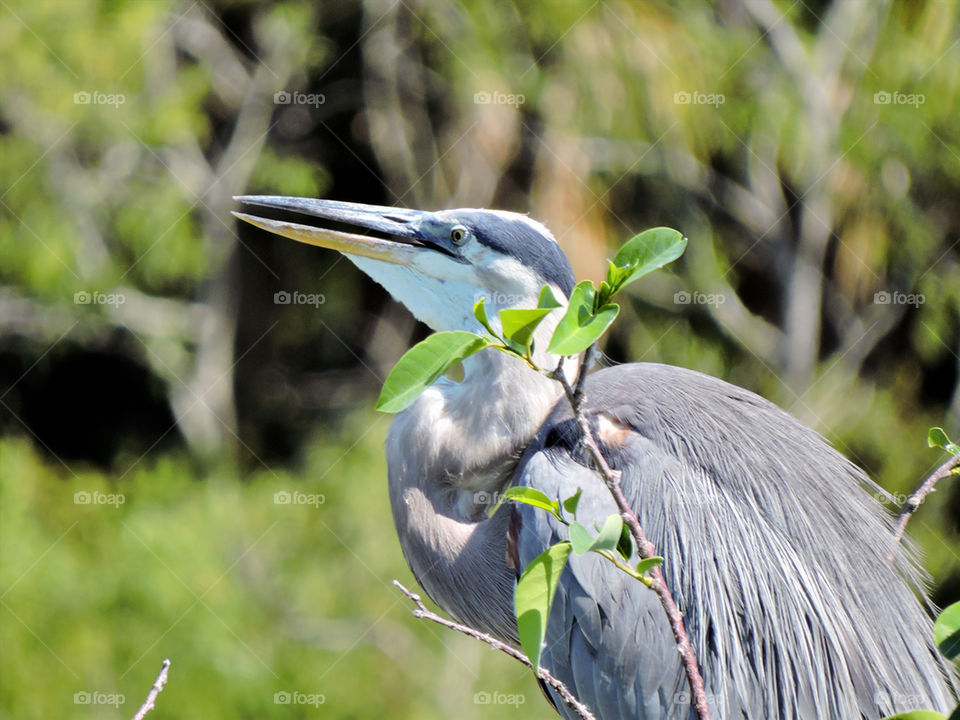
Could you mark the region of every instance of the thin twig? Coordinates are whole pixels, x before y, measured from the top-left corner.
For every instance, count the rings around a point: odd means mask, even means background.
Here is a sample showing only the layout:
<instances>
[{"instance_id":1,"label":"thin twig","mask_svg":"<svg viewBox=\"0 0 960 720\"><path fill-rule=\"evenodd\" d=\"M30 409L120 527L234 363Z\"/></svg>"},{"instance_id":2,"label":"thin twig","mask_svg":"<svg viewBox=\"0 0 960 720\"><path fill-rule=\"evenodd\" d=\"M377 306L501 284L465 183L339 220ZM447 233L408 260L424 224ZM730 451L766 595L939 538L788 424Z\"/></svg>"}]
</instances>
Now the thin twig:
<instances>
[{"instance_id":1,"label":"thin twig","mask_svg":"<svg viewBox=\"0 0 960 720\"><path fill-rule=\"evenodd\" d=\"M417 609L412 612L419 619L426 619L474 638L486 643L492 647L505 653L530 668L534 669L526 655L513 647L487 634L443 617L429 610L423 603L420 596L410 591L396 579L392 583L417 605ZM562 681L553 676L546 668L541 667L537 672L540 678L556 691L567 705L576 712L584 720L597 720L589 708L578 700Z\"/></svg>"},{"instance_id":2,"label":"thin twig","mask_svg":"<svg viewBox=\"0 0 960 720\"><path fill-rule=\"evenodd\" d=\"M907 524L912 516L917 510L927 495L933 491L937 482L953 474L955 470L960 469L960 456L952 456L926 478L917 489L908 497L898 518L894 534L894 547L900 543L904 535ZM894 560L894 550L892 550L888 558L891 564Z\"/></svg>"},{"instance_id":3,"label":"thin twig","mask_svg":"<svg viewBox=\"0 0 960 720\"><path fill-rule=\"evenodd\" d=\"M142 720L154 707L155 700L164 687L168 679L168 673L171 662L169 659L164 659L160 670L146 699L132 720Z\"/></svg>"},{"instance_id":4,"label":"thin twig","mask_svg":"<svg viewBox=\"0 0 960 720\"><path fill-rule=\"evenodd\" d=\"M619 481L620 473L609 467L595 439L586 417L582 412L584 380L587 368L595 352L594 344L587 351L579 371L575 386L571 387L560 366L553 375L562 385L573 410L581 436L581 442L588 451L603 480L613 497L623 520L628 527L635 542L639 556L644 559L657 556L656 549L646 536L635 514L624 496ZM698 663L683 622L681 614L658 566L649 571L652 581L649 587L657 594L671 626L689 684L697 717L701 720L709 720L710 712Z\"/></svg>"}]
</instances>

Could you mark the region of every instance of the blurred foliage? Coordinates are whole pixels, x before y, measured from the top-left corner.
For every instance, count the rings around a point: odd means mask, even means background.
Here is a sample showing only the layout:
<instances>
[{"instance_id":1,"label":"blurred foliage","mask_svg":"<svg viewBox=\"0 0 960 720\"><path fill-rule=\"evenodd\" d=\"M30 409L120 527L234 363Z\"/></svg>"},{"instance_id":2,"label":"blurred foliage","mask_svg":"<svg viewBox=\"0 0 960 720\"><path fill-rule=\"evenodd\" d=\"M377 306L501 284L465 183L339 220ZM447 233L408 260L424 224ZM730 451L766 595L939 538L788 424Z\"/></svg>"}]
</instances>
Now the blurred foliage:
<instances>
[{"instance_id":1,"label":"blurred foliage","mask_svg":"<svg viewBox=\"0 0 960 720\"><path fill-rule=\"evenodd\" d=\"M273 692L323 692L328 716L486 717L551 714L531 680L508 660L413 620L388 580L409 578L388 516L381 446L388 422L371 411L385 371L424 331L343 259L234 226L231 195L243 192L310 195L415 207L496 206L530 213L552 228L580 276L600 280L610 250L647 226L677 226L692 241L682 261L633 289L606 349L611 359L671 362L723 377L775 400L816 428L901 500L942 458L924 445L930 425L960 436L960 150L957 5L943 2L573 2L560 4L358 0L343 3L13 0L0 6L0 496L0 715L22 718L75 712L74 691L122 692L126 705L83 709L116 718L141 702L165 654L174 664L155 717L307 714L307 709L273 705ZM960 597L960 496L955 483L930 496L912 523L942 605ZM320 510L272 504L278 487L326 494ZM73 492L123 493L120 508L74 505ZM474 692L523 693L525 706L474 704ZM276 304L276 292L323 294L317 306Z\"/></svg>"},{"instance_id":2,"label":"blurred foliage","mask_svg":"<svg viewBox=\"0 0 960 720\"><path fill-rule=\"evenodd\" d=\"M542 702L535 682L523 666L503 660L476 642L412 619L409 602L390 584L393 577L416 587L391 534L382 447L388 423L354 417L338 436L317 437L298 472L260 470L239 483L230 467L211 468L200 479L188 459L171 454L141 463L120 483L100 471L80 470L66 478L61 465L39 457L26 440L0 441L0 545L5 550L0 580L4 589L3 656L0 660L0 716L22 718L66 716L130 717L145 697L163 657L172 658L170 681L157 706L156 717L314 717L318 711L326 717L516 717L515 707L475 705L474 693L519 695L535 707ZM121 707L73 705L75 692L125 696ZM323 695L322 706L276 705L277 692ZM276 504L275 493L298 493L317 504ZM75 493L87 494L90 504L76 504Z\"/></svg>"}]
</instances>

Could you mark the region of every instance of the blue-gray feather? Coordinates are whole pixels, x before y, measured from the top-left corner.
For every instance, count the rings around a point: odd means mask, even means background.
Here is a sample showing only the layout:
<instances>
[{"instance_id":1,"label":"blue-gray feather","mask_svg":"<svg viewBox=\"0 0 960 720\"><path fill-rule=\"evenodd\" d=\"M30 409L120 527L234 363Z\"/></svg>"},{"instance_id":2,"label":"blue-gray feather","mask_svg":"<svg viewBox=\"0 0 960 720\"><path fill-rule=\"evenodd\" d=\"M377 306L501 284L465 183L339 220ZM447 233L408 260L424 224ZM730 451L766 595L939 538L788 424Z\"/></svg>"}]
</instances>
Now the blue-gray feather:
<instances>
[{"instance_id":1,"label":"blue-gray feather","mask_svg":"<svg viewBox=\"0 0 960 720\"><path fill-rule=\"evenodd\" d=\"M544 236L549 234L546 228L524 216L511 213L502 213L486 210L467 210L455 211L457 219L473 232L479 242L505 256L514 258L546 283L554 284L569 296L575 284L575 277L568 260L556 242Z\"/></svg>"},{"instance_id":2,"label":"blue-gray feather","mask_svg":"<svg viewBox=\"0 0 960 720\"><path fill-rule=\"evenodd\" d=\"M680 608L703 670L707 694L716 718L874 718L920 706L947 711L956 701L949 669L932 643L932 621L918 600L924 579L909 551L897 550L893 568L886 559L894 548L890 517L876 499L877 488L858 468L787 413L751 392L695 372L665 365L633 364L600 371L588 378L586 412L595 419L598 408L613 426L626 429L603 448L649 537L666 560L663 572ZM548 628L544 663L603 718L693 718L689 693L670 629L655 594L596 556L573 557L562 578ZM576 441L576 431L566 401L560 402L527 450L516 473L518 482L564 498L584 488L578 516L581 522L601 521L616 508ZM518 548L521 567L567 532L546 513L522 505Z\"/></svg>"}]
</instances>

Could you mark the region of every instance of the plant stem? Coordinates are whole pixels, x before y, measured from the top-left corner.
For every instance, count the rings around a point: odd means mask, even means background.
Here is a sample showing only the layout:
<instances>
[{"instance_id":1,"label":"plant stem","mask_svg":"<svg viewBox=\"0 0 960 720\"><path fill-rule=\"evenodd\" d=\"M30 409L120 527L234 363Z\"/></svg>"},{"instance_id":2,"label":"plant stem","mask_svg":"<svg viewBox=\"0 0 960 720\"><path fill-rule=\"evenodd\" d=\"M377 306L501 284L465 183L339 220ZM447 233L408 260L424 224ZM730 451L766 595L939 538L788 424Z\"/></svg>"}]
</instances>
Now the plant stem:
<instances>
[{"instance_id":1,"label":"plant stem","mask_svg":"<svg viewBox=\"0 0 960 720\"><path fill-rule=\"evenodd\" d=\"M587 450L603 480L614 499L623 520L627 525L635 542L639 556L644 559L656 556L656 549L646 536L636 516L622 492L619 479L620 473L610 468L595 439L586 417L582 411L585 377L597 351L595 343L587 349L573 388L562 371L562 361L552 375L563 387L574 414L583 445ZM691 645L679 610L665 581L660 566L650 569L651 582L649 586L657 595L670 623L688 681L697 717L701 720L709 720L710 712L697 659Z\"/></svg>"},{"instance_id":2,"label":"plant stem","mask_svg":"<svg viewBox=\"0 0 960 720\"><path fill-rule=\"evenodd\" d=\"M394 579L393 584L417 605L417 609L412 612L419 619L426 619L474 638L486 643L492 647L503 652L532 669L532 664L525 654L513 647L487 634L465 625L447 619L429 610L423 603L419 595L412 592L402 585L398 580ZM578 700L562 681L556 678L545 668L541 667L539 671L534 670L542 680L556 691L567 705L576 712L584 720L597 720L589 708Z\"/></svg>"},{"instance_id":3,"label":"plant stem","mask_svg":"<svg viewBox=\"0 0 960 720\"><path fill-rule=\"evenodd\" d=\"M146 699L132 720L141 720L153 709L157 697L164 687L168 679L168 674L171 663L169 659L164 659L162 663L160 671L151 688Z\"/></svg>"},{"instance_id":4,"label":"plant stem","mask_svg":"<svg viewBox=\"0 0 960 720\"><path fill-rule=\"evenodd\" d=\"M952 456L923 481L919 487L908 497L898 518L894 534L894 548L888 556L889 563L893 563L895 555L895 548L901 541L905 533L907 524L927 495L933 491L937 482L953 474L955 470L960 469L960 456Z\"/></svg>"}]
</instances>

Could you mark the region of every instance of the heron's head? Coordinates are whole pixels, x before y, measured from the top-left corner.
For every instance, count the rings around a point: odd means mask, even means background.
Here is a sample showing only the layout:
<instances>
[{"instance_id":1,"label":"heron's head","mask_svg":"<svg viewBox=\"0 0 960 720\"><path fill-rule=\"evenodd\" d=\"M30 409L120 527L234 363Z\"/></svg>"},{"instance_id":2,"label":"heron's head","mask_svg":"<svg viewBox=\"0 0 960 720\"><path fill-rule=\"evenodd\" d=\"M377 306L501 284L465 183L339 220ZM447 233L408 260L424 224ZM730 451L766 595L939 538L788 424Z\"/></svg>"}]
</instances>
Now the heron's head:
<instances>
[{"instance_id":1,"label":"heron's head","mask_svg":"<svg viewBox=\"0 0 960 720\"><path fill-rule=\"evenodd\" d=\"M472 313L473 304L482 297L493 319L497 310L509 307L535 307L542 287L549 284L559 299L568 297L576 281L568 261L547 228L523 215L509 212L474 209L461 209L433 212L305 198L265 196L242 196L235 198L244 204L294 212L309 216L309 224L267 219L244 213L233 214L258 227L301 242L338 250L403 304L418 318L435 330L479 330L479 325Z\"/></svg>"}]
</instances>

